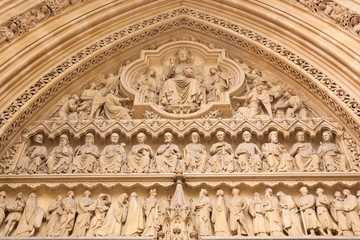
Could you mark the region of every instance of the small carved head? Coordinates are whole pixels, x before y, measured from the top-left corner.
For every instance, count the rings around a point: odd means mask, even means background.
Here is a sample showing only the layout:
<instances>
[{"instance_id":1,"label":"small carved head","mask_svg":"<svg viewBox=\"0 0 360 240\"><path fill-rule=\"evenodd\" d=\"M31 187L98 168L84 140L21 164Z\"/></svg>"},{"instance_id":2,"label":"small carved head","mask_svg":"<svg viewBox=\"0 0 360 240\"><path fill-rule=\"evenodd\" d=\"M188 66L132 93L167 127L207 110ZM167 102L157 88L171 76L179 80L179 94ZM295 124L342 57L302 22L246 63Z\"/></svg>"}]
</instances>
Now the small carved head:
<instances>
[{"instance_id":1,"label":"small carved head","mask_svg":"<svg viewBox=\"0 0 360 240\"><path fill-rule=\"evenodd\" d=\"M303 131L299 131L296 133L296 137L295 137L298 142L304 142L305 140L305 133Z\"/></svg>"},{"instance_id":2,"label":"small carved head","mask_svg":"<svg viewBox=\"0 0 360 240\"><path fill-rule=\"evenodd\" d=\"M246 142L250 142L252 137L251 133L248 131L244 131L242 135L243 140Z\"/></svg>"},{"instance_id":3,"label":"small carved head","mask_svg":"<svg viewBox=\"0 0 360 240\"><path fill-rule=\"evenodd\" d=\"M68 136L65 134L61 134L60 139L60 144L64 146L65 145L67 145L69 143Z\"/></svg>"},{"instance_id":4,"label":"small carved head","mask_svg":"<svg viewBox=\"0 0 360 240\"><path fill-rule=\"evenodd\" d=\"M156 188L154 188L150 190L150 195L152 196L156 196L157 195L157 191Z\"/></svg>"},{"instance_id":5,"label":"small carved head","mask_svg":"<svg viewBox=\"0 0 360 240\"><path fill-rule=\"evenodd\" d=\"M222 189L218 189L216 193L216 196L224 196L224 191Z\"/></svg>"},{"instance_id":6,"label":"small carved head","mask_svg":"<svg viewBox=\"0 0 360 240\"><path fill-rule=\"evenodd\" d=\"M219 141L223 141L225 138L225 133L223 131L219 130L218 132L217 130L216 136Z\"/></svg>"},{"instance_id":7,"label":"small carved head","mask_svg":"<svg viewBox=\"0 0 360 240\"><path fill-rule=\"evenodd\" d=\"M171 143L173 140L173 134L170 132L166 132L164 135L165 143Z\"/></svg>"},{"instance_id":8,"label":"small carved head","mask_svg":"<svg viewBox=\"0 0 360 240\"><path fill-rule=\"evenodd\" d=\"M90 190L86 190L84 193L85 198L86 197L90 197L91 195L91 191Z\"/></svg>"},{"instance_id":9,"label":"small carved head","mask_svg":"<svg viewBox=\"0 0 360 240\"><path fill-rule=\"evenodd\" d=\"M345 189L344 188L343 193L346 197L350 195L351 195L351 193L349 189Z\"/></svg>"},{"instance_id":10,"label":"small carved head","mask_svg":"<svg viewBox=\"0 0 360 240\"><path fill-rule=\"evenodd\" d=\"M111 142L115 144L117 144L119 141L119 134L115 133L112 133L110 137Z\"/></svg>"},{"instance_id":11,"label":"small carved head","mask_svg":"<svg viewBox=\"0 0 360 240\"><path fill-rule=\"evenodd\" d=\"M40 132L39 134L36 134L34 138L34 142L41 145L43 142L43 136Z\"/></svg>"},{"instance_id":12,"label":"small carved head","mask_svg":"<svg viewBox=\"0 0 360 240\"><path fill-rule=\"evenodd\" d=\"M232 195L234 196L238 196L240 192L241 191L237 188L233 188L232 191Z\"/></svg>"},{"instance_id":13,"label":"small carved head","mask_svg":"<svg viewBox=\"0 0 360 240\"><path fill-rule=\"evenodd\" d=\"M201 189L199 194L200 198L204 196L207 196L208 194L208 190L206 189Z\"/></svg>"},{"instance_id":14,"label":"small carved head","mask_svg":"<svg viewBox=\"0 0 360 240\"><path fill-rule=\"evenodd\" d=\"M180 62L187 62L189 59L190 55L190 51L186 48L182 47L181 49L180 47L176 54L177 57Z\"/></svg>"},{"instance_id":15,"label":"small carved head","mask_svg":"<svg viewBox=\"0 0 360 240\"><path fill-rule=\"evenodd\" d=\"M138 194L136 192L132 192L131 195L131 197L136 198L137 198Z\"/></svg>"},{"instance_id":16,"label":"small carved head","mask_svg":"<svg viewBox=\"0 0 360 240\"><path fill-rule=\"evenodd\" d=\"M23 193L21 192L19 192L16 197L16 199L23 199Z\"/></svg>"},{"instance_id":17,"label":"small carved head","mask_svg":"<svg viewBox=\"0 0 360 240\"><path fill-rule=\"evenodd\" d=\"M273 190L270 188L266 188L265 192L265 196L273 196Z\"/></svg>"},{"instance_id":18,"label":"small carved head","mask_svg":"<svg viewBox=\"0 0 360 240\"><path fill-rule=\"evenodd\" d=\"M330 131L324 131L322 134L322 138L324 142L330 142L332 138L332 135Z\"/></svg>"},{"instance_id":19,"label":"small carved head","mask_svg":"<svg viewBox=\"0 0 360 240\"><path fill-rule=\"evenodd\" d=\"M341 195L340 191L336 191L334 194L335 199L341 199Z\"/></svg>"},{"instance_id":20,"label":"small carved head","mask_svg":"<svg viewBox=\"0 0 360 240\"><path fill-rule=\"evenodd\" d=\"M257 200L261 200L260 195L258 192L255 192L254 195L254 199Z\"/></svg>"},{"instance_id":21,"label":"small carved head","mask_svg":"<svg viewBox=\"0 0 360 240\"><path fill-rule=\"evenodd\" d=\"M146 135L143 133L141 132L137 134L137 139L140 144L143 144L146 140Z\"/></svg>"},{"instance_id":22,"label":"small carved head","mask_svg":"<svg viewBox=\"0 0 360 240\"><path fill-rule=\"evenodd\" d=\"M200 138L200 136L198 132L193 132L191 135L191 139L192 143L196 144L197 143L199 142Z\"/></svg>"},{"instance_id":23,"label":"small carved head","mask_svg":"<svg viewBox=\"0 0 360 240\"><path fill-rule=\"evenodd\" d=\"M324 191L322 188L317 188L316 193L318 195L322 195Z\"/></svg>"},{"instance_id":24,"label":"small carved head","mask_svg":"<svg viewBox=\"0 0 360 240\"><path fill-rule=\"evenodd\" d=\"M278 142L278 133L276 131L272 131L269 133L268 140L269 142L276 143Z\"/></svg>"},{"instance_id":25,"label":"small carved head","mask_svg":"<svg viewBox=\"0 0 360 240\"><path fill-rule=\"evenodd\" d=\"M307 187L301 187L299 191L301 192L299 193L303 193L301 194L305 195L309 192L308 191Z\"/></svg>"},{"instance_id":26,"label":"small carved head","mask_svg":"<svg viewBox=\"0 0 360 240\"><path fill-rule=\"evenodd\" d=\"M85 137L85 144L88 145L92 145L94 142L94 135L91 133L87 133Z\"/></svg>"},{"instance_id":27,"label":"small carved head","mask_svg":"<svg viewBox=\"0 0 360 240\"><path fill-rule=\"evenodd\" d=\"M74 193L73 191L68 191L67 196L68 197L73 198L75 194Z\"/></svg>"}]
</instances>

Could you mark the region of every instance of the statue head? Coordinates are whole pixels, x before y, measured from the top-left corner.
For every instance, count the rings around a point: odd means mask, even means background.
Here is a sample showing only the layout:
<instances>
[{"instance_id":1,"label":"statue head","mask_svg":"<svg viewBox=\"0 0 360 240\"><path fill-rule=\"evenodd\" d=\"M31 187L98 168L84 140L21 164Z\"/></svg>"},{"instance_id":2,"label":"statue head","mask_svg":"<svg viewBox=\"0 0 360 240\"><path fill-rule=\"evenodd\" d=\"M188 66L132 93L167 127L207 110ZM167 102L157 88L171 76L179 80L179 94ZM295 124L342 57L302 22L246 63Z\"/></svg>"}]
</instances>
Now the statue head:
<instances>
[{"instance_id":1,"label":"statue head","mask_svg":"<svg viewBox=\"0 0 360 240\"><path fill-rule=\"evenodd\" d=\"M340 199L341 197L341 193L338 191L337 190L334 194L335 199Z\"/></svg>"},{"instance_id":2,"label":"statue head","mask_svg":"<svg viewBox=\"0 0 360 240\"><path fill-rule=\"evenodd\" d=\"M178 60L179 60L180 63L185 63L183 62L187 63L189 59L190 55L190 51L186 48L182 47L180 48L179 48L176 55Z\"/></svg>"},{"instance_id":3,"label":"statue head","mask_svg":"<svg viewBox=\"0 0 360 240\"><path fill-rule=\"evenodd\" d=\"M271 131L268 136L268 141L274 143L278 143L278 133L275 131Z\"/></svg>"},{"instance_id":4,"label":"statue head","mask_svg":"<svg viewBox=\"0 0 360 240\"><path fill-rule=\"evenodd\" d=\"M252 134L248 131L244 131L242 135L243 140L246 142L250 142L252 137Z\"/></svg>"},{"instance_id":5,"label":"statue head","mask_svg":"<svg viewBox=\"0 0 360 240\"><path fill-rule=\"evenodd\" d=\"M322 195L324 191L322 188L317 188L316 193L318 195Z\"/></svg>"},{"instance_id":6,"label":"statue head","mask_svg":"<svg viewBox=\"0 0 360 240\"><path fill-rule=\"evenodd\" d=\"M132 192L130 196L133 198L137 198L138 194L136 192Z\"/></svg>"},{"instance_id":7,"label":"statue head","mask_svg":"<svg viewBox=\"0 0 360 240\"><path fill-rule=\"evenodd\" d=\"M261 200L260 195L258 192L255 192L254 195L254 200Z\"/></svg>"},{"instance_id":8,"label":"statue head","mask_svg":"<svg viewBox=\"0 0 360 240\"><path fill-rule=\"evenodd\" d=\"M351 193L349 189L344 189L343 192L343 194L347 197L351 195Z\"/></svg>"},{"instance_id":9,"label":"statue head","mask_svg":"<svg viewBox=\"0 0 360 240\"><path fill-rule=\"evenodd\" d=\"M173 134L170 132L166 132L164 135L165 144L166 143L171 143L173 140Z\"/></svg>"},{"instance_id":10,"label":"statue head","mask_svg":"<svg viewBox=\"0 0 360 240\"><path fill-rule=\"evenodd\" d=\"M217 130L216 136L219 141L224 141L225 137L225 133L223 131L219 130L218 132Z\"/></svg>"},{"instance_id":11,"label":"statue head","mask_svg":"<svg viewBox=\"0 0 360 240\"><path fill-rule=\"evenodd\" d=\"M39 133L35 135L34 138L34 142L40 145L42 145L43 141L43 134Z\"/></svg>"},{"instance_id":12,"label":"statue head","mask_svg":"<svg viewBox=\"0 0 360 240\"><path fill-rule=\"evenodd\" d=\"M119 141L119 134L115 133L112 133L110 137L111 142L115 144L117 144Z\"/></svg>"},{"instance_id":13,"label":"statue head","mask_svg":"<svg viewBox=\"0 0 360 240\"><path fill-rule=\"evenodd\" d=\"M325 142L330 142L332 138L332 135L330 131L327 130L323 132L322 135L322 140Z\"/></svg>"},{"instance_id":14,"label":"statue head","mask_svg":"<svg viewBox=\"0 0 360 240\"><path fill-rule=\"evenodd\" d=\"M233 188L232 191L232 195L234 196L238 196L240 192L241 191L237 188Z\"/></svg>"},{"instance_id":15,"label":"statue head","mask_svg":"<svg viewBox=\"0 0 360 240\"><path fill-rule=\"evenodd\" d=\"M309 192L308 191L307 187L301 187L299 191L301 192L299 193L303 193L301 194L305 195Z\"/></svg>"},{"instance_id":16,"label":"statue head","mask_svg":"<svg viewBox=\"0 0 360 240\"><path fill-rule=\"evenodd\" d=\"M60 144L63 146L67 145L69 143L68 136L65 134L61 134L60 139Z\"/></svg>"},{"instance_id":17,"label":"statue head","mask_svg":"<svg viewBox=\"0 0 360 240\"><path fill-rule=\"evenodd\" d=\"M16 197L16 199L23 199L23 193L21 192L19 192Z\"/></svg>"},{"instance_id":18,"label":"statue head","mask_svg":"<svg viewBox=\"0 0 360 240\"><path fill-rule=\"evenodd\" d=\"M296 137L295 137L297 141L302 143L303 142L305 141L305 133L303 131L299 131L296 133Z\"/></svg>"},{"instance_id":19,"label":"statue head","mask_svg":"<svg viewBox=\"0 0 360 240\"><path fill-rule=\"evenodd\" d=\"M73 198L75 194L74 193L73 191L68 191L67 196L68 197Z\"/></svg>"},{"instance_id":20,"label":"statue head","mask_svg":"<svg viewBox=\"0 0 360 240\"><path fill-rule=\"evenodd\" d=\"M200 198L204 196L207 196L208 194L208 190L206 189L201 189L199 194Z\"/></svg>"},{"instance_id":21,"label":"statue head","mask_svg":"<svg viewBox=\"0 0 360 240\"><path fill-rule=\"evenodd\" d=\"M270 197L273 196L273 190L270 188L266 188L265 192L265 196L266 196Z\"/></svg>"},{"instance_id":22,"label":"statue head","mask_svg":"<svg viewBox=\"0 0 360 240\"><path fill-rule=\"evenodd\" d=\"M218 189L216 192L216 196L224 196L224 191L222 189Z\"/></svg>"},{"instance_id":23,"label":"statue head","mask_svg":"<svg viewBox=\"0 0 360 240\"><path fill-rule=\"evenodd\" d=\"M91 191L90 190L86 190L84 193L85 198L86 197L90 197L91 195Z\"/></svg>"},{"instance_id":24,"label":"statue head","mask_svg":"<svg viewBox=\"0 0 360 240\"><path fill-rule=\"evenodd\" d=\"M137 139L140 144L143 144L146 140L146 135L143 133L141 132L137 134Z\"/></svg>"},{"instance_id":25,"label":"statue head","mask_svg":"<svg viewBox=\"0 0 360 240\"><path fill-rule=\"evenodd\" d=\"M125 193L124 193L120 195L118 199L120 203L126 203L127 199L128 199L128 195Z\"/></svg>"},{"instance_id":26,"label":"statue head","mask_svg":"<svg viewBox=\"0 0 360 240\"><path fill-rule=\"evenodd\" d=\"M92 145L94 142L94 135L91 133L87 133L85 137L85 144L88 145Z\"/></svg>"},{"instance_id":27,"label":"statue head","mask_svg":"<svg viewBox=\"0 0 360 240\"><path fill-rule=\"evenodd\" d=\"M157 192L156 188L154 188L150 190L150 196L154 196L154 198L157 194Z\"/></svg>"},{"instance_id":28,"label":"statue head","mask_svg":"<svg viewBox=\"0 0 360 240\"><path fill-rule=\"evenodd\" d=\"M193 132L191 135L191 139L192 143L196 144L197 143L200 141L200 136L198 132Z\"/></svg>"}]
</instances>

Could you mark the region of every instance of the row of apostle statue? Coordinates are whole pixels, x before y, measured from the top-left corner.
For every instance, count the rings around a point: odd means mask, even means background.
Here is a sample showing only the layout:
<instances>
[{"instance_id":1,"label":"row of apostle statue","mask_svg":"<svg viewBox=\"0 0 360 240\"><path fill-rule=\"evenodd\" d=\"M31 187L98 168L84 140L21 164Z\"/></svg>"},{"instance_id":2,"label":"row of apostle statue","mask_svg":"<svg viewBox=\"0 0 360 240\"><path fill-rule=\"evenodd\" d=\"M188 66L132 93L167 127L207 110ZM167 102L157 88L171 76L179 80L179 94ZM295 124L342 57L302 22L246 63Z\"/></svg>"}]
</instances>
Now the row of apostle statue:
<instances>
[{"instance_id":1,"label":"row of apostle statue","mask_svg":"<svg viewBox=\"0 0 360 240\"><path fill-rule=\"evenodd\" d=\"M263 171L274 172L304 171L311 172L324 171L328 172L341 171L356 171L352 162L348 161L337 145L331 141L332 135L329 131L324 131L319 149L315 151L311 144L305 141L305 134L302 130L296 133L296 142L289 151L278 141L278 133L274 131L270 132L268 136L269 143L264 143L261 150L256 144L251 142L252 136L249 131L244 131L242 137L244 141L234 151L231 145L225 141L225 135L224 131L217 131L216 136L218 141L212 145L208 154L204 145L200 144L200 135L196 132L191 133L191 142L181 151L177 145L173 143L173 134L167 131L164 135L164 144L160 145L155 153L149 145L145 144L146 138L145 134L140 132L137 136L138 144L132 146L131 151L127 154L123 144L119 144L119 136L116 132L111 135L111 144L106 146L101 152L94 142L94 134L88 133L85 137L85 144L81 146L75 151L69 144L68 136L64 133L60 137L60 143L48 154L47 148L43 145L43 134L37 134L33 139L34 144L28 148L22 156L9 169L8 173L51 173L105 173L136 172L140 173L157 172L224 172L228 173L235 172L259 172Z\"/></svg>"},{"instance_id":2,"label":"row of apostle statue","mask_svg":"<svg viewBox=\"0 0 360 240\"><path fill-rule=\"evenodd\" d=\"M199 237L214 236L218 237L241 236L281 237L285 236L298 237L307 235L316 236L360 236L360 191L357 192L358 199L347 189L343 189L343 195L338 191L334 192L334 197L331 201L321 188L316 189L316 196L309 194L306 187L300 188L301 197L295 200L292 196L280 191L274 195L272 188L266 188L263 199L257 191L249 205L237 187L232 190L232 197L226 202L224 196L224 191L220 189L216 191L216 199L211 202L207 189L201 189L197 201L190 200L191 204L179 207L184 207ZM156 189L151 189L149 197L142 203L136 192L131 193L130 197L125 192L115 199L104 193L99 194L96 200L92 199L90 190L86 190L83 196L77 202L74 198L74 191L69 191L66 197L59 195L50 204L46 211L38 205L37 196L34 192L25 200L22 192L18 193L14 200L8 200L4 191L0 192L0 224L4 224L2 236L23 237L41 236L48 237L116 237L120 236L133 237L156 237L161 231L172 231L164 226L171 207L168 199L165 203L158 199Z\"/></svg>"}]
</instances>

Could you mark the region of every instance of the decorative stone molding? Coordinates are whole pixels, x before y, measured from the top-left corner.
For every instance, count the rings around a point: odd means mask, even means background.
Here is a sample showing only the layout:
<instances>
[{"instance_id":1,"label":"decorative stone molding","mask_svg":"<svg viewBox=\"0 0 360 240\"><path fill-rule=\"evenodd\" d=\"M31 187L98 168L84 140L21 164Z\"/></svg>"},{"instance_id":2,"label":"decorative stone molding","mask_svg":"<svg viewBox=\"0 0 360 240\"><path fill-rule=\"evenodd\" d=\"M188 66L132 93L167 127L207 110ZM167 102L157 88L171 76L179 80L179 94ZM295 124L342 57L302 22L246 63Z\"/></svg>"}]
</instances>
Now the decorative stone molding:
<instances>
[{"instance_id":1,"label":"decorative stone molding","mask_svg":"<svg viewBox=\"0 0 360 240\"><path fill-rule=\"evenodd\" d=\"M78 76L97 64L104 61L118 51L124 50L130 46L175 28L185 27L210 34L224 40L253 53L269 62L274 64L322 98L325 104L329 106L348 123L355 133L360 134L360 128L358 122L358 118L352 115L359 116L360 112L358 102L333 81L327 77L324 73L314 67L307 61L298 56L282 46L252 31L245 29L238 25L201 12L184 8L179 8L128 27L100 41L78 53L61 64L27 90L8 108L1 114L0 125L3 129L0 144L4 145L14 131L20 127L23 120L29 118L33 112L48 100L53 93L58 91ZM88 59L82 64L83 58L97 54L93 59ZM36 100L29 105L23 106L36 95ZM39 89L47 88L46 92L38 96ZM144 31L141 34L133 36L133 34L140 30ZM330 96L323 88L331 91L334 96ZM18 116L14 120L8 123L13 117L16 112ZM165 20L167 22L163 25L157 26ZM74 70L71 72L67 71L70 67ZM68 74L63 76L64 71ZM77 63L81 63L77 68ZM131 38L126 37L131 35ZM98 54L103 49L105 50Z\"/></svg>"},{"instance_id":2,"label":"decorative stone molding","mask_svg":"<svg viewBox=\"0 0 360 240\"><path fill-rule=\"evenodd\" d=\"M341 4L341 1L325 0L291 0L301 4L305 7L312 12L317 14L322 17L334 23L343 29L348 31L358 37L360 36L360 14L352 10L347 8Z\"/></svg>"},{"instance_id":3,"label":"decorative stone molding","mask_svg":"<svg viewBox=\"0 0 360 240\"><path fill-rule=\"evenodd\" d=\"M33 28L40 23L45 21L50 18L57 16L71 6L76 5L80 3L86 2L89 0L67 0L63 1L59 0L46 0L41 4L34 7L30 9L25 12L13 17L7 22L0 25L0 47L4 46L6 43L10 43L14 39L24 34Z\"/></svg>"}]
</instances>

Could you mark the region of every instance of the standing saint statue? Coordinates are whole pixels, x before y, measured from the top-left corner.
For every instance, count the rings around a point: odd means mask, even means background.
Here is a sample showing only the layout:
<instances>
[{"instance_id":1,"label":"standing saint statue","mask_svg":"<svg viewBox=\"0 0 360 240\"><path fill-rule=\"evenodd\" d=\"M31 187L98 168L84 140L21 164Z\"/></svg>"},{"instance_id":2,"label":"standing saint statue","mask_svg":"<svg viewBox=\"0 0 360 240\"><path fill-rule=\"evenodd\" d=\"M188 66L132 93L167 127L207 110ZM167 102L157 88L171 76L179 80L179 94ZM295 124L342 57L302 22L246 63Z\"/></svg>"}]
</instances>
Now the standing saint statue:
<instances>
[{"instance_id":1,"label":"standing saint statue","mask_svg":"<svg viewBox=\"0 0 360 240\"><path fill-rule=\"evenodd\" d=\"M170 132L166 132L164 135L164 139L165 143L159 147L157 151L157 155L155 158L156 171L159 172L176 172L179 168L179 162L181 158L181 152L177 145L173 144L173 134Z\"/></svg>"},{"instance_id":2,"label":"standing saint statue","mask_svg":"<svg viewBox=\"0 0 360 240\"><path fill-rule=\"evenodd\" d=\"M229 224L230 222L230 230L235 233L239 237L244 235L248 236L250 235L250 231L247 223L245 218L244 211L247 209L248 205L245 199L244 199L239 195L241 191L237 188L232 189L232 197L229 201L228 204L230 211Z\"/></svg>"},{"instance_id":3,"label":"standing saint statue","mask_svg":"<svg viewBox=\"0 0 360 240\"><path fill-rule=\"evenodd\" d=\"M190 56L190 51L186 48L180 48L176 53L176 57L174 62L171 58L170 61L170 65L168 73L165 77L165 81L162 88L160 92L160 101L163 106L170 111L172 105L194 105L197 107L199 106L203 97L201 89L201 80L203 79L198 79L196 67L192 64L192 60Z\"/></svg>"},{"instance_id":4,"label":"standing saint statue","mask_svg":"<svg viewBox=\"0 0 360 240\"><path fill-rule=\"evenodd\" d=\"M5 224L4 235L2 236L6 237L10 236L15 228L19 222L23 213L24 208L26 203L22 192L19 192L16 197L15 200L11 201L8 200L6 204L6 209L8 213L8 214L5 220L6 226Z\"/></svg>"},{"instance_id":5,"label":"standing saint statue","mask_svg":"<svg viewBox=\"0 0 360 240\"><path fill-rule=\"evenodd\" d=\"M6 193L5 191L1 191L0 194L0 227L3 222L5 218L6 204L7 200L6 202Z\"/></svg>"},{"instance_id":6,"label":"standing saint statue","mask_svg":"<svg viewBox=\"0 0 360 240\"><path fill-rule=\"evenodd\" d=\"M100 154L100 152L98 148L94 143L94 136L92 133L88 133L85 137L85 145L82 145L79 149L73 161L72 170L73 173L91 173L95 171L97 166L97 158L99 158Z\"/></svg>"},{"instance_id":7,"label":"standing saint statue","mask_svg":"<svg viewBox=\"0 0 360 240\"><path fill-rule=\"evenodd\" d=\"M146 144L145 143L146 139L146 135L141 132L137 134L137 138L138 144L133 146L131 149L130 153L128 156L127 161L128 171L131 172L149 172L150 170L150 162L154 155L152 150L150 146Z\"/></svg>"},{"instance_id":8,"label":"standing saint statue","mask_svg":"<svg viewBox=\"0 0 360 240\"><path fill-rule=\"evenodd\" d=\"M74 153L72 148L69 144L68 136L66 134L62 134L60 137L60 142L59 146L56 146L49 155L49 156L46 163L48 168L48 172L51 173L67 173L72 162L73 157Z\"/></svg>"},{"instance_id":9,"label":"standing saint statue","mask_svg":"<svg viewBox=\"0 0 360 240\"><path fill-rule=\"evenodd\" d=\"M157 193L156 189L155 188L150 190L150 196L145 200L144 205L143 205L146 218L144 231L143 232L142 236L146 236L151 237L157 236L157 232L159 231L160 227L160 212L161 204L160 200L156 199Z\"/></svg>"},{"instance_id":10,"label":"standing saint statue","mask_svg":"<svg viewBox=\"0 0 360 240\"><path fill-rule=\"evenodd\" d=\"M78 202L77 213L78 213L74 227L73 233L72 236L75 237L81 237L85 236L86 232L90 225L91 216L95 210L96 204L97 203L90 198L91 194L92 193L88 190L87 189L84 193L84 197L80 198Z\"/></svg>"},{"instance_id":11,"label":"standing saint statue","mask_svg":"<svg viewBox=\"0 0 360 240\"><path fill-rule=\"evenodd\" d=\"M207 163L207 155L205 147L201 144L199 143L200 139L200 137L199 133L195 132L194 131L191 135L191 139L192 143L186 145L185 149L184 150L184 159L185 167L188 172L204 172L206 171Z\"/></svg>"},{"instance_id":12,"label":"standing saint statue","mask_svg":"<svg viewBox=\"0 0 360 240\"><path fill-rule=\"evenodd\" d=\"M199 198L196 204L195 203L196 221L196 228L199 236L201 237L212 236L212 231L210 215L212 209L210 199L208 195L208 191L205 189L201 189L199 194Z\"/></svg>"},{"instance_id":13,"label":"standing saint statue","mask_svg":"<svg viewBox=\"0 0 360 240\"><path fill-rule=\"evenodd\" d=\"M233 172L236 170L234 157L234 153L230 144L224 141L225 137L225 133L222 131L217 131L216 136L218 140L218 142L212 145L210 149L210 156L211 154L210 163L212 172Z\"/></svg>"},{"instance_id":14,"label":"standing saint statue","mask_svg":"<svg viewBox=\"0 0 360 240\"><path fill-rule=\"evenodd\" d=\"M102 226L96 231L95 232L95 236L110 237L118 237L121 235L122 227L126 220L127 214L127 202L128 196L126 193L122 193L115 201L113 201L107 213L104 221Z\"/></svg>"},{"instance_id":15,"label":"standing saint statue","mask_svg":"<svg viewBox=\"0 0 360 240\"><path fill-rule=\"evenodd\" d=\"M282 226L285 231L288 235L289 236L303 236L304 234L301 227L301 224L298 212L298 209L292 197L292 196L284 194L284 193L280 191L275 195L278 197L279 201L280 208L282 220Z\"/></svg>"},{"instance_id":16,"label":"standing saint statue","mask_svg":"<svg viewBox=\"0 0 360 240\"><path fill-rule=\"evenodd\" d=\"M329 212L330 201L327 196L323 194L324 190L322 188L318 188L316 191L317 196L315 202L318 219L324 231L330 236L332 236L332 232L335 231L337 232L337 235L341 235L342 233L338 226L337 226Z\"/></svg>"},{"instance_id":17,"label":"standing saint statue","mask_svg":"<svg viewBox=\"0 0 360 240\"><path fill-rule=\"evenodd\" d=\"M268 236L266 232L265 219L264 201L261 199L260 194L256 192L249 206L249 212L253 219L254 232L255 236L264 237Z\"/></svg>"},{"instance_id":18,"label":"standing saint statue","mask_svg":"<svg viewBox=\"0 0 360 240\"><path fill-rule=\"evenodd\" d=\"M51 203L48 208L46 212L46 219L48 220L45 230L46 228L45 233L44 235L47 237L53 237L55 231L58 226L61 214L63 212L62 203L63 197L60 195L59 194L56 198L56 200Z\"/></svg>"},{"instance_id":19,"label":"standing saint statue","mask_svg":"<svg viewBox=\"0 0 360 240\"><path fill-rule=\"evenodd\" d=\"M280 213L280 211L279 200L273 194L273 192L271 188L266 188L265 193L264 204L265 218L265 222L267 230L270 236L278 237L282 237L283 235Z\"/></svg>"},{"instance_id":20,"label":"standing saint statue","mask_svg":"<svg viewBox=\"0 0 360 240\"><path fill-rule=\"evenodd\" d=\"M300 172L301 171L308 171L310 172L319 171L319 167L320 161L319 157L316 152L313 148L310 143L305 143L305 133L302 131L298 131L296 134L296 138L297 142L292 147L290 151L290 154L295 157L295 162Z\"/></svg>"},{"instance_id":21,"label":"standing saint statue","mask_svg":"<svg viewBox=\"0 0 360 240\"><path fill-rule=\"evenodd\" d=\"M40 207L38 205L37 200L37 196L35 193L31 193L26 203L24 210L17 227L13 235L15 237L31 237L35 235L35 233L40 227L42 223L43 219L45 215L45 211Z\"/></svg>"},{"instance_id":22,"label":"standing saint statue","mask_svg":"<svg viewBox=\"0 0 360 240\"><path fill-rule=\"evenodd\" d=\"M351 194L351 193L349 189L344 189L343 192L345 199L344 198L342 209L346 216L347 220L350 224L352 230L355 236L360 236L360 218L358 213L359 205L355 196Z\"/></svg>"},{"instance_id":23,"label":"standing saint statue","mask_svg":"<svg viewBox=\"0 0 360 240\"><path fill-rule=\"evenodd\" d=\"M256 144L250 142L252 137L251 133L248 131L244 131L242 135L244 142L240 144L239 145L236 150L235 153L238 159L238 163L240 171L249 172L247 171L252 171L259 172L263 167L262 158L262 154L259 148Z\"/></svg>"},{"instance_id":24,"label":"standing saint statue","mask_svg":"<svg viewBox=\"0 0 360 240\"><path fill-rule=\"evenodd\" d=\"M95 236L95 232L102 226L105 219L106 214L109 209L109 205L111 204L111 200L109 195L107 194L101 193L98 197L95 208L94 215L91 220L89 228L86 234L86 236L91 237Z\"/></svg>"},{"instance_id":25,"label":"standing saint statue","mask_svg":"<svg viewBox=\"0 0 360 240\"><path fill-rule=\"evenodd\" d=\"M218 189L216 193L217 198L213 206L213 210L212 214L211 219L214 225L214 230L216 238L217 237L226 237L231 236L228 225L227 220L227 209L224 198L224 192L222 189Z\"/></svg>"},{"instance_id":26,"label":"standing saint statue","mask_svg":"<svg viewBox=\"0 0 360 240\"><path fill-rule=\"evenodd\" d=\"M341 231L343 236L347 236L349 237L353 236L353 232L351 230L351 225L347 218L346 214L343 210L343 199L340 192L336 191L334 194L334 198L330 204L330 211L331 215L336 223L337 223Z\"/></svg>"},{"instance_id":27,"label":"standing saint statue","mask_svg":"<svg viewBox=\"0 0 360 240\"><path fill-rule=\"evenodd\" d=\"M133 192L130 194L129 205L127 217L123 232L124 236L129 237L140 237L144 229L145 223L143 207L141 201L136 197L138 197L137 193Z\"/></svg>"},{"instance_id":28,"label":"standing saint statue","mask_svg":"<svg viewBox=\"0 0 360 240\"><path fill-rule=\"evenodd\" d=\"M60 217L59 223L53 233L54 238L55 237L65 237L69 236L70 232L73 230L76 212L77 207L76 202L74 199L74 192L70 190L67 194L67 197L62 200L61 206L63 210Z\"/></svg>"},{"instance_id":29,"label":"standing saint statue","mask_svg":"<svg viewBox=\"0 0 360 240\"><path fill-rule=\"evenodd\" d=\"M121 168L124 164L126 160L126 153L124 148L124 144L118 145L119 139L119 134L116 133L112 133L110 137L111 143L111 144L106 146L101 153L100 157L99 158L99 164L100 172L103 173L117 173L121 172Z\"/></svg>"},{"instance_id":30,"label":"standing saint statue","mask_svg":"<svg viewBox=\"0 0 360 240\"><path fill-rule=\"evenodd\" d=\"M311 236L316 236L315 231L316 230L318 230L322 235L326 235L322 228L315 211L315 198L312 194L308 194L308 189L305 187L301 187L300 190L302 197L298 200L299 204L299 208L302 220L303 220L304 227L306 232L309 231Z\"/></svg>"}]
</instances>

